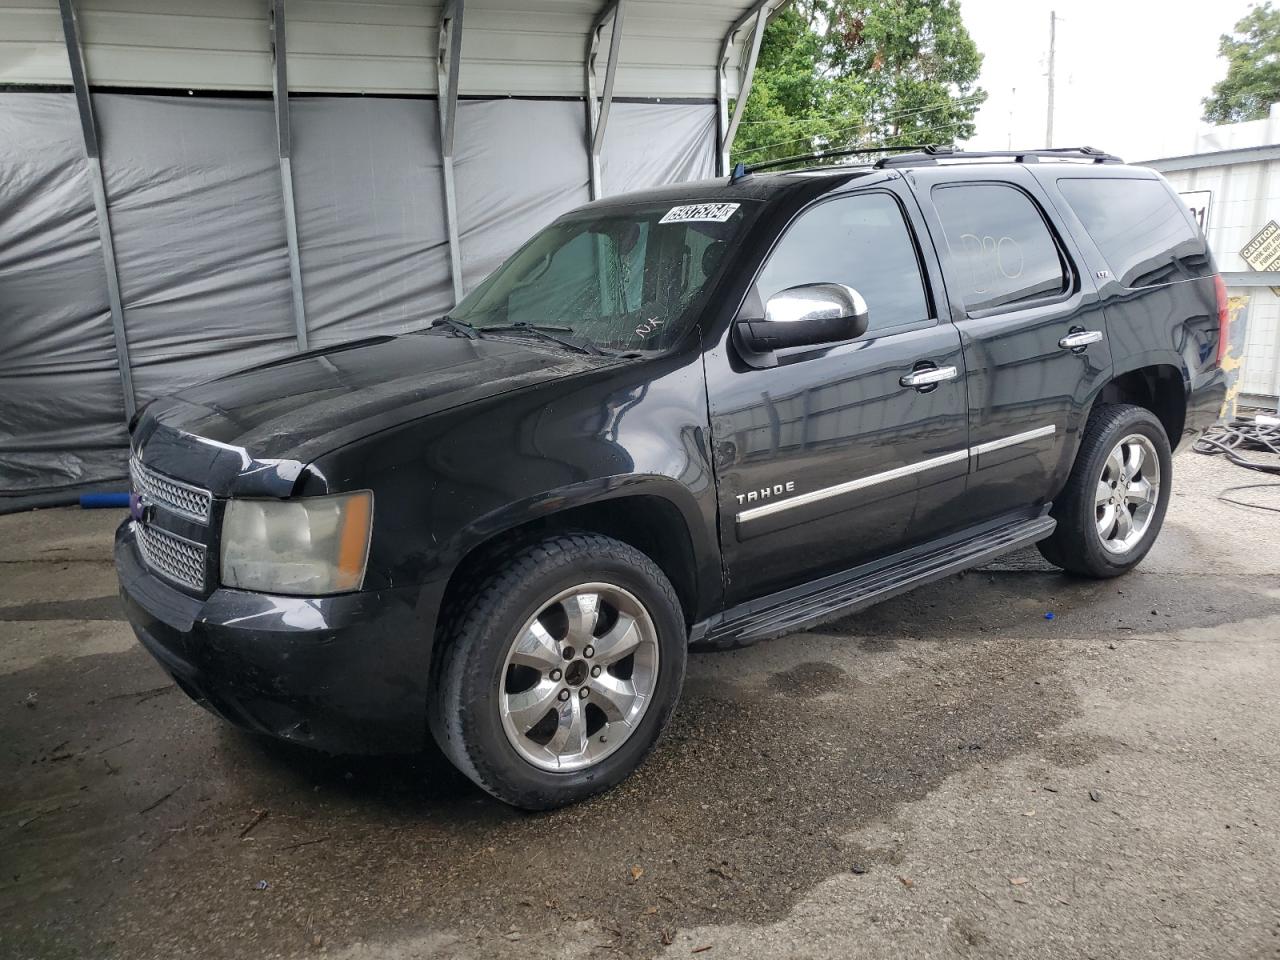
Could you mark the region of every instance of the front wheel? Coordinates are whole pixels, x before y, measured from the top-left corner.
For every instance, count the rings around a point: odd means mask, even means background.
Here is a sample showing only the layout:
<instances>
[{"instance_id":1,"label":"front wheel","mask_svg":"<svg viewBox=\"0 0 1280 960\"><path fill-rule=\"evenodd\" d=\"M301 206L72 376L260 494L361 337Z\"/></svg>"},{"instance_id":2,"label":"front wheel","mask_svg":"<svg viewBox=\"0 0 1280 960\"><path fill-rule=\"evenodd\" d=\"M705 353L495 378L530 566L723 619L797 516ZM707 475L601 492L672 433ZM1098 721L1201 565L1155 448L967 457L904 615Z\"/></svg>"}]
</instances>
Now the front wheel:
<instances>
[{"instance_id":1,"label":"front wheel","mask_svg":"<svg viewBox=\"0 0 1280 960\"><path fill-rule=\"evenodd\" d=\"M685 671L687 634L679 603L668 579L648 557L624 543L591 533L552 536L515 554L460 607L443 651L430 711L432 732L444 752L468 777L497 798L523 809L550 809L611 787L631 773L654 745L675 706Z\"/></svg>"},{"instance_id":2,"label":"front wheel","mask_svg":"<svg viewBox=\"0 0 1280 960\"><path fill-rule=\"evenodd\" d=\"M1068 483L1055 503L1052 513L1059 523L1053 535L1038 545L1044 558L1071 573L1098 578L1116 577L1135 567L1152 547L1161 527L1171 493L1172 467L1169 443L1161 422L1148 410L1133 405L1117 404L1098 406L1090 416Z\"/></svg>"}]
</instances>

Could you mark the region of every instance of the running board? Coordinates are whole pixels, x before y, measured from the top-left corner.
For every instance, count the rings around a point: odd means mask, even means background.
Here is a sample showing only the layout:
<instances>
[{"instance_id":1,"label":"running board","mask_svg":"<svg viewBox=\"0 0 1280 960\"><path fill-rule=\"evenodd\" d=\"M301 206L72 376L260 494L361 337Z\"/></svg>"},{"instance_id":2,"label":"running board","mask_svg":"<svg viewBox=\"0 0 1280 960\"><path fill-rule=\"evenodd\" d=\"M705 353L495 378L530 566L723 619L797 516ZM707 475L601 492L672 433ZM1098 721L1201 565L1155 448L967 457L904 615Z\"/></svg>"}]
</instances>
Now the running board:
<instances>
[{"instance_id":1,"label":"running board","mask_svg":"<svg viewBox=\"0 0 1280 960\"><path fill-rule=\"evenodd\" d=\"M867 565L813 582L802 594L773 602L768 597L727 611L720 618L695 626L690 642L707 647L736 647L794 632L849 614L923 585L955 574L1048 537L1056 527L1056 521L1047 515L1003 523L957 539L948 538L868 571Z\"/></svg>"}]
</instances>

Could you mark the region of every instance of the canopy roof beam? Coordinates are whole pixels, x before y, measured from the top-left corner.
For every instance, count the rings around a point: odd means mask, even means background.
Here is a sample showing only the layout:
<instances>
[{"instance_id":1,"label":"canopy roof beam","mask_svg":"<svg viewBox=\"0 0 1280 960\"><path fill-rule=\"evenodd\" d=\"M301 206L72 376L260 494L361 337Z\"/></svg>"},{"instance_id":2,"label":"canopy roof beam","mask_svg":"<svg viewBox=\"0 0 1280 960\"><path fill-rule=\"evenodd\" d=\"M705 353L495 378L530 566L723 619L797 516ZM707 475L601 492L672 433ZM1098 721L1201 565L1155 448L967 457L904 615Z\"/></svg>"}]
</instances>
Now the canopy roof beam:
<instances>
[{"instance_id":1,"label":"canopy roof beam","mask_svg":"<svg viewBox=\"0 0 1280 960\"><path fill-rule=\"evenodd\" d=\"M299 350L307 350L308 338L301 273L299 244L291 167L291 135L287 73L287 61L285 0L267 0L269 13L272 66L272 96L274 108L285 227L297 345Z\"/></svg>"},{"instance_id":2,"label":"canopy roof beam","mask_svg":"<svg viewBox=\"0 0 1280 960\"><path fill-rule=\"evenodd\" d=\"M770 13L781 5L782 0L757 0L728 30L722 43L717 72L717 98L719 113L717 163L718 175L728 174L730 152L749 96L764 32ZM728 109L728 76L729 62L739 32L754 20L754 25L749 51L738 67L739 85L732 117Z\"/></svg>"},{"instance_id":3,"label":"canopy roof beam","mask_svg":"<svg viewBox=\"0 0 1280 960\"><path fill-rule=\"evenodd\" d=\"M99 144L73 0L59 0L60 15L82 134L105 269L109 308L111 316L115 349L127 422L131 421L136 411L136 399L131 373L131 364L112 234L100 158Z\"/></svg>"},{"instance_id":4,"label":"canopy roof beam","mask_svg":"<svg viewBox=\"0 0 1280 960\"><path fill-rule=\"evenodd\" d=\"M463 286L454 167L454 148L461 46L464 9L464 0L449 0L442 7L439 26L437 65L437 97L440 131L440 145L445 212L454 305L463 298Z\"/></svg>"},{"instance_id":5,"label":"canopy roof beam","mask_svg":"<svg viewBox=\"0 0 1280 960\"><path fill-rule=\"evenodd\" d=\"M587 115L587 142L589 154L590 199L598 199L603 193L602 172L600 159L613 97L615 80L620 51L625 0L609 0L597 16L588 35L585 63L585 96ZM596 69L600 43L604 29L612 17L611 37L602 96L597 100L596 83Z\"/></svg>"}]
</instances>

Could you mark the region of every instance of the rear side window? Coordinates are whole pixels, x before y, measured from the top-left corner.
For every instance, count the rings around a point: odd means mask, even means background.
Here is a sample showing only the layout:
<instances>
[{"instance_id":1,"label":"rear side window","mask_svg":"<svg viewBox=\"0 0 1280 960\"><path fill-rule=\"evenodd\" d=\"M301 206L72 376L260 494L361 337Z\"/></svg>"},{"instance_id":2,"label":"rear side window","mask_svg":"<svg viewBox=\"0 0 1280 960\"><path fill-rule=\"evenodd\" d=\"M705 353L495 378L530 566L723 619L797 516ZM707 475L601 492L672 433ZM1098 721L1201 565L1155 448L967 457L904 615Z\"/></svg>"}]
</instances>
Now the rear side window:
<instances>
[{"instance_id":1,"label":"rear side window","mask_svg":"<svg viewBox=\"0 0 1280 960\"><path fill-rule=\"evenodd\" d=\"M931 315L927 302L916 248L897 201L887 193L865 193L822 202L801 214L779 242L759 276L756 286L763 302L784 289L808 283L835 282L851 286L863 296L868 308L868 329L871 333L928 319Z\"/></svg>"},{"instance_id":2,"label":"rear side window","mask_svg":"<svg viewBox=\"0 0 1280 960\"><path fill-rule=\"evenodd\" d=\"M1120 179L1063 178L1058 180L1058 186L1091 237L1116 278L1126 287L1140 287L1206 276L1212 271L1204 241L1193 226L1185 209L1162 183L1156 180Z\"/></svg>"},{"instance_id":3,"label":"rear side window","mask_svg":"<svg viewBox=\"0 0 1280 960\"><path fill-rule=\"evenodd\" d=\"M932 200L941 222L952 258L957 265L965 309L970 312L1009 306L1053 297L1067 290L1068 277L1059 249L1038 207L1023 191L1005 184L975 183L939 186L932 191Z\"/></svg>"}]
</instances>

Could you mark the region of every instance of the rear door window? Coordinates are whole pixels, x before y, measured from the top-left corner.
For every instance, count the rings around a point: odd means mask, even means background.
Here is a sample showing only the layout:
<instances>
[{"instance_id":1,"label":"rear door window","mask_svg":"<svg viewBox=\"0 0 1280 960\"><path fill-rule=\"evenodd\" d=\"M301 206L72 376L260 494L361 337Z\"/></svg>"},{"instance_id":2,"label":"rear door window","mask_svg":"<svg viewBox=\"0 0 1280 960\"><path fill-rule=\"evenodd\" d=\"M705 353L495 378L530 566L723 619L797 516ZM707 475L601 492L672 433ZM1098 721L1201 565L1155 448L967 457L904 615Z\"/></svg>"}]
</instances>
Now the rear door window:
<instances>
[{"instance_id":1,"label":"rear door window","mask_svg":"<svg viewBox=\"0 0 1280 960\"><path fill-rule=\"evenodd\" d=\"M1210 275L1211 266L1204 240L1194 226L1185 208L1160 181L1143 179L1063 178L1056 183L1120 283L1128 287L1140 287Z\"/></svg>"},{"instance_id":2,"label":"rear door window","mask_svg":"<svg viewBox=\"0 0 1280 960\"><path fill-rule=\"evenodd\" d=\"M1029 196L1012 185L988 183L943 184L934 188L931 195L958 275L964 306L969 313L1028 303L1058 296L1068 289L1069 277L1058 246L1039 208Z\"/></svg>"},{"instance_id":3,"label":"rear door window","mask_svg":"<svg viewBox=\"0 0 1280 960\"><path fill-rule=\"evenodd\" d=\"M889 193L873 192L824 201L802 213L782 237L759 276L756 286L763 303L776 293L794 286L813 283L841 283L856 289L867 303L870 334L931 319L916 248L899 204Z\"/></svg>"}]
</instances>

